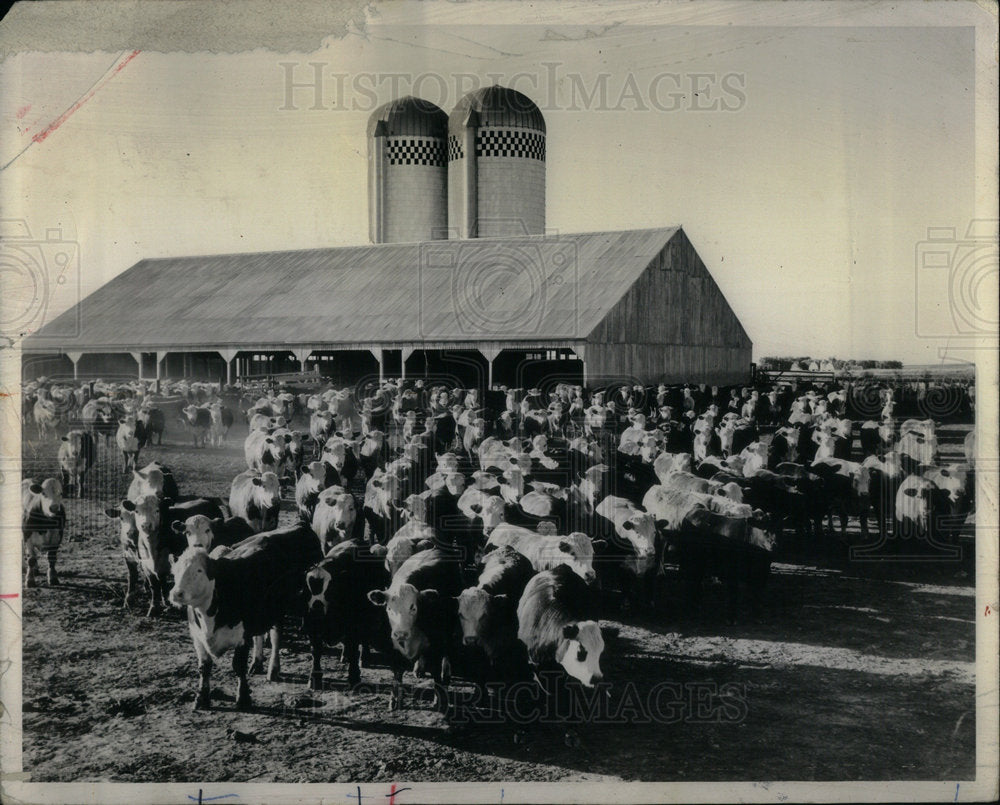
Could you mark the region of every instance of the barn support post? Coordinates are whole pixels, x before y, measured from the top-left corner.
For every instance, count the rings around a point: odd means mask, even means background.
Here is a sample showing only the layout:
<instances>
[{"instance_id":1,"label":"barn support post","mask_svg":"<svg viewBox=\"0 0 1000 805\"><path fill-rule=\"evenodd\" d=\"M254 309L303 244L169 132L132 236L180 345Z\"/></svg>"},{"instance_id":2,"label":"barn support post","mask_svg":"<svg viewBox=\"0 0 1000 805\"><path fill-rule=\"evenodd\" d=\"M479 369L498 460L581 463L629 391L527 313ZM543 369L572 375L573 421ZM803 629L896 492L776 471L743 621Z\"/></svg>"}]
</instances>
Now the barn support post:
<instances>
[{"instance_id":1,"label":"barn support post","mask_svg":"<svg viewBox=\"0 0 1000 805\"><path fill-rule=\"evenodd\" d=\"M299 367L301 373L306 371L305 365L306 361L313 350L310 348L298 348L291 350L293 354L299 362Z\"/></svg>"},{"instance_id":2,"label":"barn support post","mask_svg":"<svg viewBox=\"0 0 1000 805\"><path fill-rule=\"evenodd\" d=\"M414 349L410 347L403 347L401 350L401 380L406 380L406 360L411 356L414 351Z\"/></svg>"},{"instance_id":3,"label":"barn support post","mask_svg":"<svg viewBox=\"0 0 1000 805\"><path fill-rule=\"evenodd\" d=\"M238 350L234 349L218 349L217 352L222 357L226 364L226 385L233 386L233 362L236 357Z\"/></svg>"},{"instance_id":4,"label":"barn support post","mask_svg":"<svg viewBox=\"0 0 1000 805\"><path fill-rule=\"evenodd\" d=\"M482 355L486 358L488 366L487 386L486 390L491 390L493 386L493 365L495 360L502 350L497 347L480 347L479 350Z\"/></svg>"},{"instance_id":5,"label":"barn support post","mask_svg":"<svg viewBox=\"0 0 1000 805\"><path fill-rule=\"evenodd\" d=\"M588 382L587 367L585 355L586 353L585 347L581 346L573 346L573 351L577 356L580 359L582 372L582 387L587 388Z\"/></svg>"},{"instance_id":6,"label":"barn support post","mask_svg":"<svg viewBox=\"0 0 1000 805\"><path fill-rule=\"evenodd\" d=\"M379 368L379 384L381 385L384 381L384 373L383 350L380 346L379 348L371 348L370 351L377 361Z\"/></svg>"},{"instance_id":7,"label":"barn support post","mask_svg":"<svg viewBox=\"0 0 1000 805\"><path fill-rule=\"evenodd\" d=\"M130 352L131 356L136 360L138 368L138 378L140 381L143 380L142 371L142 352Z\"/></svg>"},{"instance_id":8,"label":"barn support post","mask_svg":"<svg viewBox=\"0 0 1000 805\"><path fill-rule=\"evenodd\" d=\"M74 381L78 379L78 363L83 353L76 351L72 352L68 351L64 353L68 359L73 363L73 375Z\"/></svg>"}]
</instances>

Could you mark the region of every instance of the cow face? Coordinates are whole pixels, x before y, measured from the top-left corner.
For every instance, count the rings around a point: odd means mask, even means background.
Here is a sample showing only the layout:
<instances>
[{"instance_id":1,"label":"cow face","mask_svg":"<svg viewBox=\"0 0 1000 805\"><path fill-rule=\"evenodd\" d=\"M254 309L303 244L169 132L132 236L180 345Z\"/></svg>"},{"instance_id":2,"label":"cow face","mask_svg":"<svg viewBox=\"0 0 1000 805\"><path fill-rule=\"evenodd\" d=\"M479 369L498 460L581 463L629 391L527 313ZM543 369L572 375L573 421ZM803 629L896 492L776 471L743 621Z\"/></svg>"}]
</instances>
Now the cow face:
<instances>
[{"instance_id":1,"label":"cow face","mask_svg":"<svg viewBox=\"0 0 1000 805\"><path fill-rule=\"evenodd\" d=\"M279 479L275 473L268 471L252 479L251 500L249 511L251 524L257 531L269 531L277 528L280 509L280 502L281 496Z\"/></svg>"},{"instance_id":2,"label":"cow face","mask_svg":"<svg viewBox=\"0 0 1000 805\"><path fill-rule=\"evenodd\" d=\"M357 515L354 497L346 491L336 497L331 508L334 525L338 535L341 540L347 539L353 530Z\"/></svg>"},{"instance_id":3,"label":"cow face","mask_svg":"<svg viewBox=\"0 0 1000 805\"><path fill-rule=\"evenodd\" d=\"M200 547L207 551L211 550L214 537L212 529L211 521L207 516L201 515L195 515L187 519L183 525L183 532L185 536L189 547Z\"/></svg>"},{"instance_id":4,"label":"cow face","mask_svg":"<svg viewBox=\"0 0 1000 805\"><path fill-rule=\"evenodd\" d=\"M502 498L495 496L490 496L483 503L479 515L482 520L484 532L488 532L504 521L505 502Z\"/></svg>"},{"instance_id":5,"label":"cow face","mask_svg":"<svg viewBox=\"0 0 1000 805\"><path fill-rule=\"evenodd\" d=\"M50 478L45 480L40 484L33 484L28 488L40 507L41 513L48 517L58 517L63 513L64 509L62 498L62 484L58 479Z\"/></svg>"},{"instance_id":6,"label":"cow face","mask_svg":"<svg viewBox=\"0 0 1000 805\"><path fill-rule=\"evenodd\" d=\"M483 633L488 615L491 606L495 606L494 599L501 599L506 600L506 596L492 596L483 589L477 587L464 590L457 599L459 620L461 625L463 641L466 646L478 645L479 635Z\"/></svg>"},{"instance_id":7,"label":"cow face","mask_svg":"<svg viewBox=\"0 0 1000 805\"><path fill-rule=\"evenodd\" d=\"M334 467L339 473L343 471L346 460L347 452L347 444L344 439L337 437L332 437L325 445L323 451L323 459Z\"/></svg>"},{"instance_id":8,"label":"cow face","mask_svg":"<svg viewBox=\"0 0 1000 805\"><path fill-rule=\"evenodd\" d=\"M214 593L215 584L214 575L214 562L202 547L188 547L177 561L172 562L172 570L174 578L174 585L169 595L169 602L177 607L190 606L205 610L210 606Z\"/></svg>"},{"instance_id":9,"label":"cow face","mask_svg":"<svg viewBox=\"0 0 1000 805\"><path fill-rule=\"evenodd\" d=\"M596 574L593 568L594 551L592 542L589 537L581 532L574 532L566 536L559 538L556 546L560 556L561 563L568 565L573 571L589 584L595 581Z\"/></svg>"},{"instance_id":10,"label":"cow face","mask_svg":"<svg viewBox=\"0 0 1000 805\"><path fill-rule=\"evenodd\" d=\"M465 478L460 472L453 472L448 474L445 480L446 487L450 495L457 497L461 496L465 489Z\"/></svg>"},{"instance_id":11,"label":"cow face","mask_svg":"<svg viewBox=\"0 0 1000 805\"><path fill-rule=\"evenodd\" d=\"M561 640L556 651L556 659L570 677L579 680L585 687L592 687L603 679L600 667L600 658L604 648L604 642L598 624L592 620L564 626Z\"/></svg>"},{"instance_id":12,"label":"cow face","mask_svg":"<svg viewBox=\"0 0 1000 805\"><path fill-rule=\"evenodd\" d=\"M427 646L427 637L415 626L421 599L437 598L437 592L433 590L419 591L413 585L405 583L386 591L374 590L369 592L368 597L371 602L379 606L385 606L391 630L393 646L408 659L413 659Z\"/></svg>"},{"instance_id":13,"label":"cow face","mask_svg":"<svg viewBox=\"0 0 1000 805\"><path fill-rule=\"evenodd\" d=\"M138 530L135 523L134 510L135 504L130 501L122 501L121 508L105 508L105 513L110 519L120 519L120 542L123 548L135 550L138 543Z\"/></svg>"}]
</instances>

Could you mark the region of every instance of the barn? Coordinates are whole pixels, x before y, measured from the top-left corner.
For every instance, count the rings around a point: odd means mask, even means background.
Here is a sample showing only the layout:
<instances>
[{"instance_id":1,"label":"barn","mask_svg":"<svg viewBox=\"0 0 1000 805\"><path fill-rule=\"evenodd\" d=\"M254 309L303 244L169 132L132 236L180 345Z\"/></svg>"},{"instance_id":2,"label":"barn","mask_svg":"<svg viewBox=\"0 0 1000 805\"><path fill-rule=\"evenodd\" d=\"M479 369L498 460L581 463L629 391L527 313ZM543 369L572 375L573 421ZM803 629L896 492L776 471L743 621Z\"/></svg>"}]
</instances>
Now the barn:
<instances>
[{"instance_id":1,"label":"barn","mask_svg":"<svg viewBox=\"0 0 1000 805\"><path fill-rule=\"evenodd\" d=\"M375 109L368 124L370 246L142 260L23 341L23 377L186 377L228 381L293 372L315 372L344 384L402 376L487 388L569 382L595 387L615 383L692 382L719 386L747 381L751 367L751 341L681 227L555 235L545 230L546 126L541 113L529 97L496 85L471 92L449 116L430 102L407 96Z\"/></svg>"}]
</instances>

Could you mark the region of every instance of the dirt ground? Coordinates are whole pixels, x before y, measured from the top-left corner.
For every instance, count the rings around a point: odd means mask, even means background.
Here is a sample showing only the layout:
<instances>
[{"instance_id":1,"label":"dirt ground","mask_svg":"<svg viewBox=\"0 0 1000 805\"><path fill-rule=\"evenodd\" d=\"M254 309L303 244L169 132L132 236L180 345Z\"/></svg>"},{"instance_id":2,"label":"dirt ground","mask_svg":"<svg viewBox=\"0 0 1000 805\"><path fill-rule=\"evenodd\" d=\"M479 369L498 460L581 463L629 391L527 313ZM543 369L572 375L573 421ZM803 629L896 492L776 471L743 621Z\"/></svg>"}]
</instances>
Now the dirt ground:
<instances>
[{"instance_id":1,"label":"dirt ground","mask_svg":"<svg viewBox=\"0 0 1000 805\"><path fill-rule=\"evenodd\" d=\"M389 672L384 666L363 670L363 686L348 692L336 650L324 659L328 690L312 693L306 686L310 662L306 641L293 630L282 648L283 682L252 678L254 709L236 713L228 659L215 669L213 712L193 712L197 669L184 615L176 609L159 619L147 620L142 597L131 612L123 609L124 571L115 524L102 511L123 496L127 483L111 450L102 450L83 500L68 499L68 533L60 554L61 587L26 590L23 603L23 765L33 781L239 781L243 782L540 781L605 780L649 781L970 779L975 762L974 579L970 562L927 557L922 561L853 560L821 551L776 558L760 617L726 625L721 585L707 587L699 613L684 612L673 572L664 579L667 595L662 611L621 617L612 605L602 625L608 640L601 667L612 687L598 718L579 728L582 746L568 749L556 724L534 724L527 744L514 744L511 724L473 723L466 707L443 716L431 707L429 680L406 674L407 709L391 714L387 708ZM146 448L140 461L160 460L174 470L182 492L226 496L231 478L245 467L241 450L246 426L234 428L227 448L194 450L170 424L163 448ZM26 429L25 471L39 477L54 474L57 439L36 440ZM944 461L959 460L966 426L945 426L940 432ZM459 697L471 697L473 689L460 678L454 686ZM283 521L293 518L291 500L284 503ZM860 542L856 521L851 522L852 542Z\"/></svg>"}]
</instances>

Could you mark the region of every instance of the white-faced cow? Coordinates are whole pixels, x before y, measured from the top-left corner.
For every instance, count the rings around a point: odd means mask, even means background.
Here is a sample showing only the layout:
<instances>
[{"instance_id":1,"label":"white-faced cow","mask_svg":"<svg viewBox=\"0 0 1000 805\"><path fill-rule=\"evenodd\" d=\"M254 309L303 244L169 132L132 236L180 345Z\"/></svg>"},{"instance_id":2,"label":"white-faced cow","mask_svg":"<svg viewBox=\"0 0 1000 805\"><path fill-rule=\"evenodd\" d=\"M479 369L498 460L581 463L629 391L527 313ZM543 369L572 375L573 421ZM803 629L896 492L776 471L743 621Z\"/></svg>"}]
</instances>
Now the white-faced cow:
<instances>
[{"instance_id":1,"label":"white-faced cow","mask_svg":"<svg viewBox=\"0 0 1000 805\"><path fill-rule=\"evenodd\" d=\"M62 499L62 485L58 479L49 478L39 483L26 478L22 483L22 528L23 544L27 567L24 583L25 588L35 587L39 552L46 551L48 564L47 581L50 586L57 586L59 582L56 566L59 548L63 539L66 517Z\"/></svg>"},{"instance_id":2,"label":"white-faced cow","mask_svg":"<svg viewBox=\"0 0 1000 805\"><path fill-rule=\"evenodd\" d=\"M277 529L281 498L279 481L275 473L269 471L261 473L248 470L236 476L231 485L229 500L229 506L233 516L244 518L256 532L269 531Z\"/></svg>"},{"instance_id":3,"label":"white-faced cow","mask_svg":"<svg viewBox=\"0 0 1000 805\"><path fill-rule=\"evenodd\" d=\"M91 435L85 431L77 429L68 432L62 439L58 453L58 459L64 490L73 488L78 498L83 498L83 485L84 477L93 464L95 457L95 444Z\"/></svg>"},{"instance_id":4,"label":"white-faced cow","mask_svg":"<svg viewBox=\"0 0 1000 805\"><path fill-rule=\"evenodd\" d=\"M238 678L236 707L244 711L252 705L247 677L251 646L257 638L270 631L271 653L267 675L269 680L276 681L280 678L280 626L284 617L300 603L305 572L321 559L318 541L307 525L299 524L287 528L265 532L246 539L221 556L214 557L200 547L189 547L172 566L175 582L169 598L174 606L187 607L189 628L198 662L200 681L194 709L208 709L211 705L211 673L213 665L230 650L234 651L233 668Z\"/></svg>"}]
</instances>

